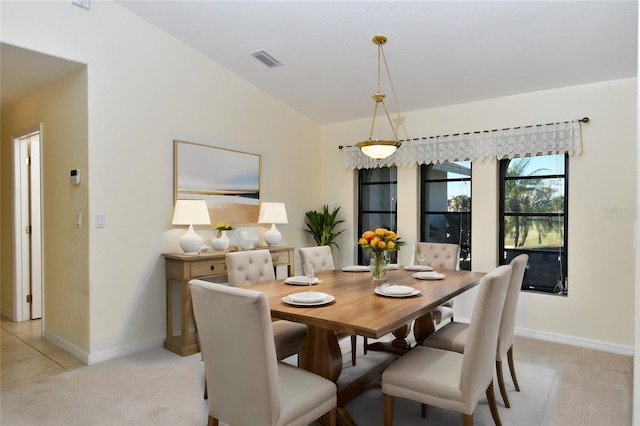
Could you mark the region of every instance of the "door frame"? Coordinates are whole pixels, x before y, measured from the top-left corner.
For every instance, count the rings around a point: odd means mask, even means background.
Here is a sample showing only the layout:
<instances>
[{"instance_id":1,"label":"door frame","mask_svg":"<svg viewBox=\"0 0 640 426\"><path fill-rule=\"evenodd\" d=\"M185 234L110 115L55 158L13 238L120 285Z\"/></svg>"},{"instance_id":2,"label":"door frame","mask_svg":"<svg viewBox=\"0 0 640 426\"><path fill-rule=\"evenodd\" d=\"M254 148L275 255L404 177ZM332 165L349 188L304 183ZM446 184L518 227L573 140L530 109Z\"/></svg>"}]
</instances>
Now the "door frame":
<instances>
[{"instance_id":1,"label":"door frame","mask_svg":"<svg viewBox=\"0 0 640 426\"><path fill-rule=\"evenodd\" d=\"M41 209L42 201L42 163L41 159L42 149L42 122L13 139L14 183L13 188L13 216L14 277L13 321L20 322L32 319L32 312L38 317L44 317L43 295L44 291L42 226L42 213ZM29 171L24 159L28 151L27 142L36 146L31 147L36 155L31 155L31 178L36 182L31 186L29 182ZM24 230L27 225L31 225L31 236L27 235ZM32 304L25 301L28 294L32 294ZM38 142L31 142L32 137L39 135ZM33 282L34 289L30 288ZM31 195L32 201L28 200Z\"/></svg>"}]
</instances>

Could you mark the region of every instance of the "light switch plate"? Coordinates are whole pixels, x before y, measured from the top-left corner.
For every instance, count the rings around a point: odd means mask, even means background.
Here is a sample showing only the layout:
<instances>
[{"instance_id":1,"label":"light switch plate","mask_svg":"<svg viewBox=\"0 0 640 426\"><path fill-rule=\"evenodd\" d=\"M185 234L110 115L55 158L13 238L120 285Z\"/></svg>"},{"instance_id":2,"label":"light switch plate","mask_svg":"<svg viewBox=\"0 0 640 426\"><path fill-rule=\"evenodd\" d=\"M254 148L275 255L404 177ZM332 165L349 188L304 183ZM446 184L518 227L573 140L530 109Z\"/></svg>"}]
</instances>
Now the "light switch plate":
<instances>
[{"instance_id":1,"label":"light switch plate","mask_svg":"<svg viewBox=\"0 0 640 426\"><path fill-rule=\"evenodd\" d=\"M89 10L90 8L90 0L72 0L72 4L83 8Z\"/></svg>"}]
</instances>

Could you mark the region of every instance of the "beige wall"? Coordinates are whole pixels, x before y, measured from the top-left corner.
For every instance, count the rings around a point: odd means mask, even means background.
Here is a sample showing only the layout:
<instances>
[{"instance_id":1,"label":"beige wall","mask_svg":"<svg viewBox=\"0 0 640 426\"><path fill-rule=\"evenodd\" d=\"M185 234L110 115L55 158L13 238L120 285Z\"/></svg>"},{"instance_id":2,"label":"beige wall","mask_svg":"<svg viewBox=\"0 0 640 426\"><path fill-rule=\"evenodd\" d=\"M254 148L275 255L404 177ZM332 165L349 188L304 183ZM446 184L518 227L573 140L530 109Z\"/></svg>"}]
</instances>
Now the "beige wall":
<instances>
[{"instance_id":1,"label":"beige wall","mask_svg":"<svg viewBox=\"0 0 640 426\"><path fill-rule=\"evenodd\" d=\"M369 119L321 127L110 1L93 2L88 12L65 1L42 2L1 2L2 42L87 64L87 170L84 176L89 196L86 222L88 234L88 311L74 323L67 317L45 319L63 325L69 342L86 350L91 362L160 343L165 333L164 261L159 253L179 250L177 240L185 229L171 226L173 186L172 140L179 139L263 154L263 201L285 201L290 224L278 226L284 235L283 244L299 247L314 244L304 231L304 211L339 204L347 231L339 241L343 249L336 253L337 266L353 263L355 237L355 172L344 169L339 144L350 144L368 134ZM633 291L634 255L631 236L633 219L605 217L605 208L635 208L635 140L636 80L632 79L563 89L408 113L401 137L415 137L555 121L590 116L593 122L583 127L585 154L571 159L569 298L522 294L518 327L617 345L633 344ZM475 269L488 270L496 265L497 237L496 161L486 160L473 164L473 245ZM399 233L410 242L418 230L416 168L406 167L399 170ZM470 316L469 296L456 303L461 318ZM93 218L97 212L106 214L106 228L93 228ZM61 209L60 220L74 222L74 209ZM65 164L63 190L68 187L68 169L76 166ZM3 149L2 189L4 195L6 154ZM83 342L83 322L88 324L88 346ZM3 224L2 253L8 252ZM402 251L400 262L408 262L408 251ZM51 307L44 315L63 314ZM211 234L207 228L197 229L204 237ZM2 217L4 225L7 211L3 200ZM64 296L74 299L70 289Z\"/></svg>"},{"instance_id":2,"label":"beige wall","mask_svg":"<svg viewBox=\"0 0 640 426\"><path fill-rule=\"evenodd\" d=\"M634 344L634 287L635 254L633 244L633 229L636 208L636 79L626 79L451 106L407 113L401 139L568 120L589 116L592 122L582 126L584 153L570 158L569 173L569 296L565 298L548 295L521 293L517 327L530 334L540 333L550 337L558 335L569 336L576 340L605 342L615 349L627 349ZM497 163L494 158L474 162L472 192L473 205L472 244L473 269L487 271L497 265L498 223ZM323 191L324 198L341 204L350 220L344 241L355 241L355 194L353 187L354 171L344 169L338 145L352 144L368 134L369 119L323 126L323 152L325 156L322 179L326 184ZM418 233L417 167L400 167L398 196L399 234L409 242L414 242ZM456 306L460 317L470 318L472 294L460 298ZM353 262L353 250L343 250L337 263L343 265ZM409 262L410 249L401 252L400 262ZM615 216L608 214L614 209L623 209L626 214ZM607 312L607 321L601 320L603 312Z\"/></svg>"},{"instance_id":3,"label":"beige wall","mask_svg":"<svg viewBox=\"0 0 640 426\"><path fill-rule=\"evenodd\" d=\"M50 2L1 2L2 42L87 64L88 165L84 174L89 200L86 224L88 228L88 286L84 289L90 302L85 317L75 323L65 322L72 337L88 324L90 361L99 360L161 342L165 334L164 251L178 251L177 238L186 230L170 226L173 204L173 139L179 139L263 154L263 201L285 201L290 224L278 226L283 234L283 244L300 246L312 243L304 232L304 211L322 206L316 200L320 190L320 127L308 119L112 2L92 2L90 12L64 1ZM106 228L97 229L93 226L95 213L106 214ZM76 214L62 209L63 220L73 221ZM70 337L70 343L85 348L81 338ZM68 186L69 166L65 165L65 190ZM205 227L198 230L204 236L212 233ZM47 323L56 311L45 313Z\"/></svg>"},{"instance_id":4,"label":"beige wall","mask_svg":"<svg viewBox=\"0 0 640 426\"><path fill-rule=\"evenodd\" d=\"M13 138L23 136L25 131L36 128L42 122L42 199L44 295L44 307L46 330L88 352L89 346L89 310L88 231L86 226L78 228L75 221L76 212L86 218L88 210L88 192L87 179L79 186L70 184L69 173L71 169L87 170L87 76L86 69L75 73L30 96L2 113L2 119L2 236L3 253L2 260L2 306L4 311L13 311L13 275L12 224L13 216L12 208Z\"/></svg>"}]
</instances>

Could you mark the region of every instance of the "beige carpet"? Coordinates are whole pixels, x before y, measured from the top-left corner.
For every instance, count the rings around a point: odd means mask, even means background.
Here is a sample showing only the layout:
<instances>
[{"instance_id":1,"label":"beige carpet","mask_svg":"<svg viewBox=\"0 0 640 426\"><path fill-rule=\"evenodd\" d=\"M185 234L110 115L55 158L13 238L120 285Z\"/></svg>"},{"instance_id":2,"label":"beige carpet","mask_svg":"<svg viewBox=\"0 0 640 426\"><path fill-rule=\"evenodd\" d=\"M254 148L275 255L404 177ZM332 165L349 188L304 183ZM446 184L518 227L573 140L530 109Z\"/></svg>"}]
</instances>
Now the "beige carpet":
<instances>
[{"instance_id":1,"label":"beige carpet","mask_svg":"<svg viewBox=\"0 0 640 426\"><path fill-rule=\"evenodd\" d=\"M83 425L159 425L186 426L205 425L207 417L206 401L202 398L203 386L203 365L198 354L183 358L159 347L139 353L75 370L33 383L3 386L0 398L0 423L4 426L52 425ZM504 425L541 425L556 371L517 362L517 371L522 391L517 393L507 378L507 389L512 405L512 409L505 409L498 395L498 407ZM395 425L433 424L437 425L460 424L460 415L429 407L427 420L420 418L420 405L413 402L396 399ZM357 424L363 426L382 425L382 398L379 387L370 390L348 405L348 409ZM476 408L475 425L493 425L488 407L484 401ZM370 352L358 362L358 368L366 368L368 363L383 354ZM348 338L342 344L346 359L350 359ZM345 372L354 371L350 365L345 365Z\"/></svg>"}]
</instances>

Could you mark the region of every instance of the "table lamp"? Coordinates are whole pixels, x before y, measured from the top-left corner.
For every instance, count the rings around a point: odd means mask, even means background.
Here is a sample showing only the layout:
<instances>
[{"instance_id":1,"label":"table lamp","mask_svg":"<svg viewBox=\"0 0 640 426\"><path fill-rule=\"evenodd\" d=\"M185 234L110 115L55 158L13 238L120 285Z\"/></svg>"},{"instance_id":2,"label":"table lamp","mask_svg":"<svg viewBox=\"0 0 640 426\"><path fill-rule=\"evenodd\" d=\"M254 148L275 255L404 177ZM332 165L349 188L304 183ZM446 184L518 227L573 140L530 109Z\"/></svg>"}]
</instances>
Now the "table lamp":
<instances>
[{"instance_id":1,"label":"table lamp","mask_svg":"<svg viewBox=\"0 0 640 426\"><path fill-rule=\"evenodd\" d=\"M262 202L258 222L262 224L272 224L271 228L264 234L264 240L269 246L278 245L282 239L282 234L276 229L276 224L284 224L288 223L286 211L284 203L270 202Z\"/></svg>"},{"instance_id":2,"label":"table lamp","mask_svg":"<svg viewBox=\"0 0 640 426\"><path fill-rule=\"evenodd\" d=\"M202 246L203 240L193 229L193 225L210 225L211 223L207 206L205 200L177 200L175 205L174 214L172 222L173 225L189 225L187 232L179 239L179 243L183 251L187 254L197 254L199 250Z\"/></svg>"}]
</instances>

